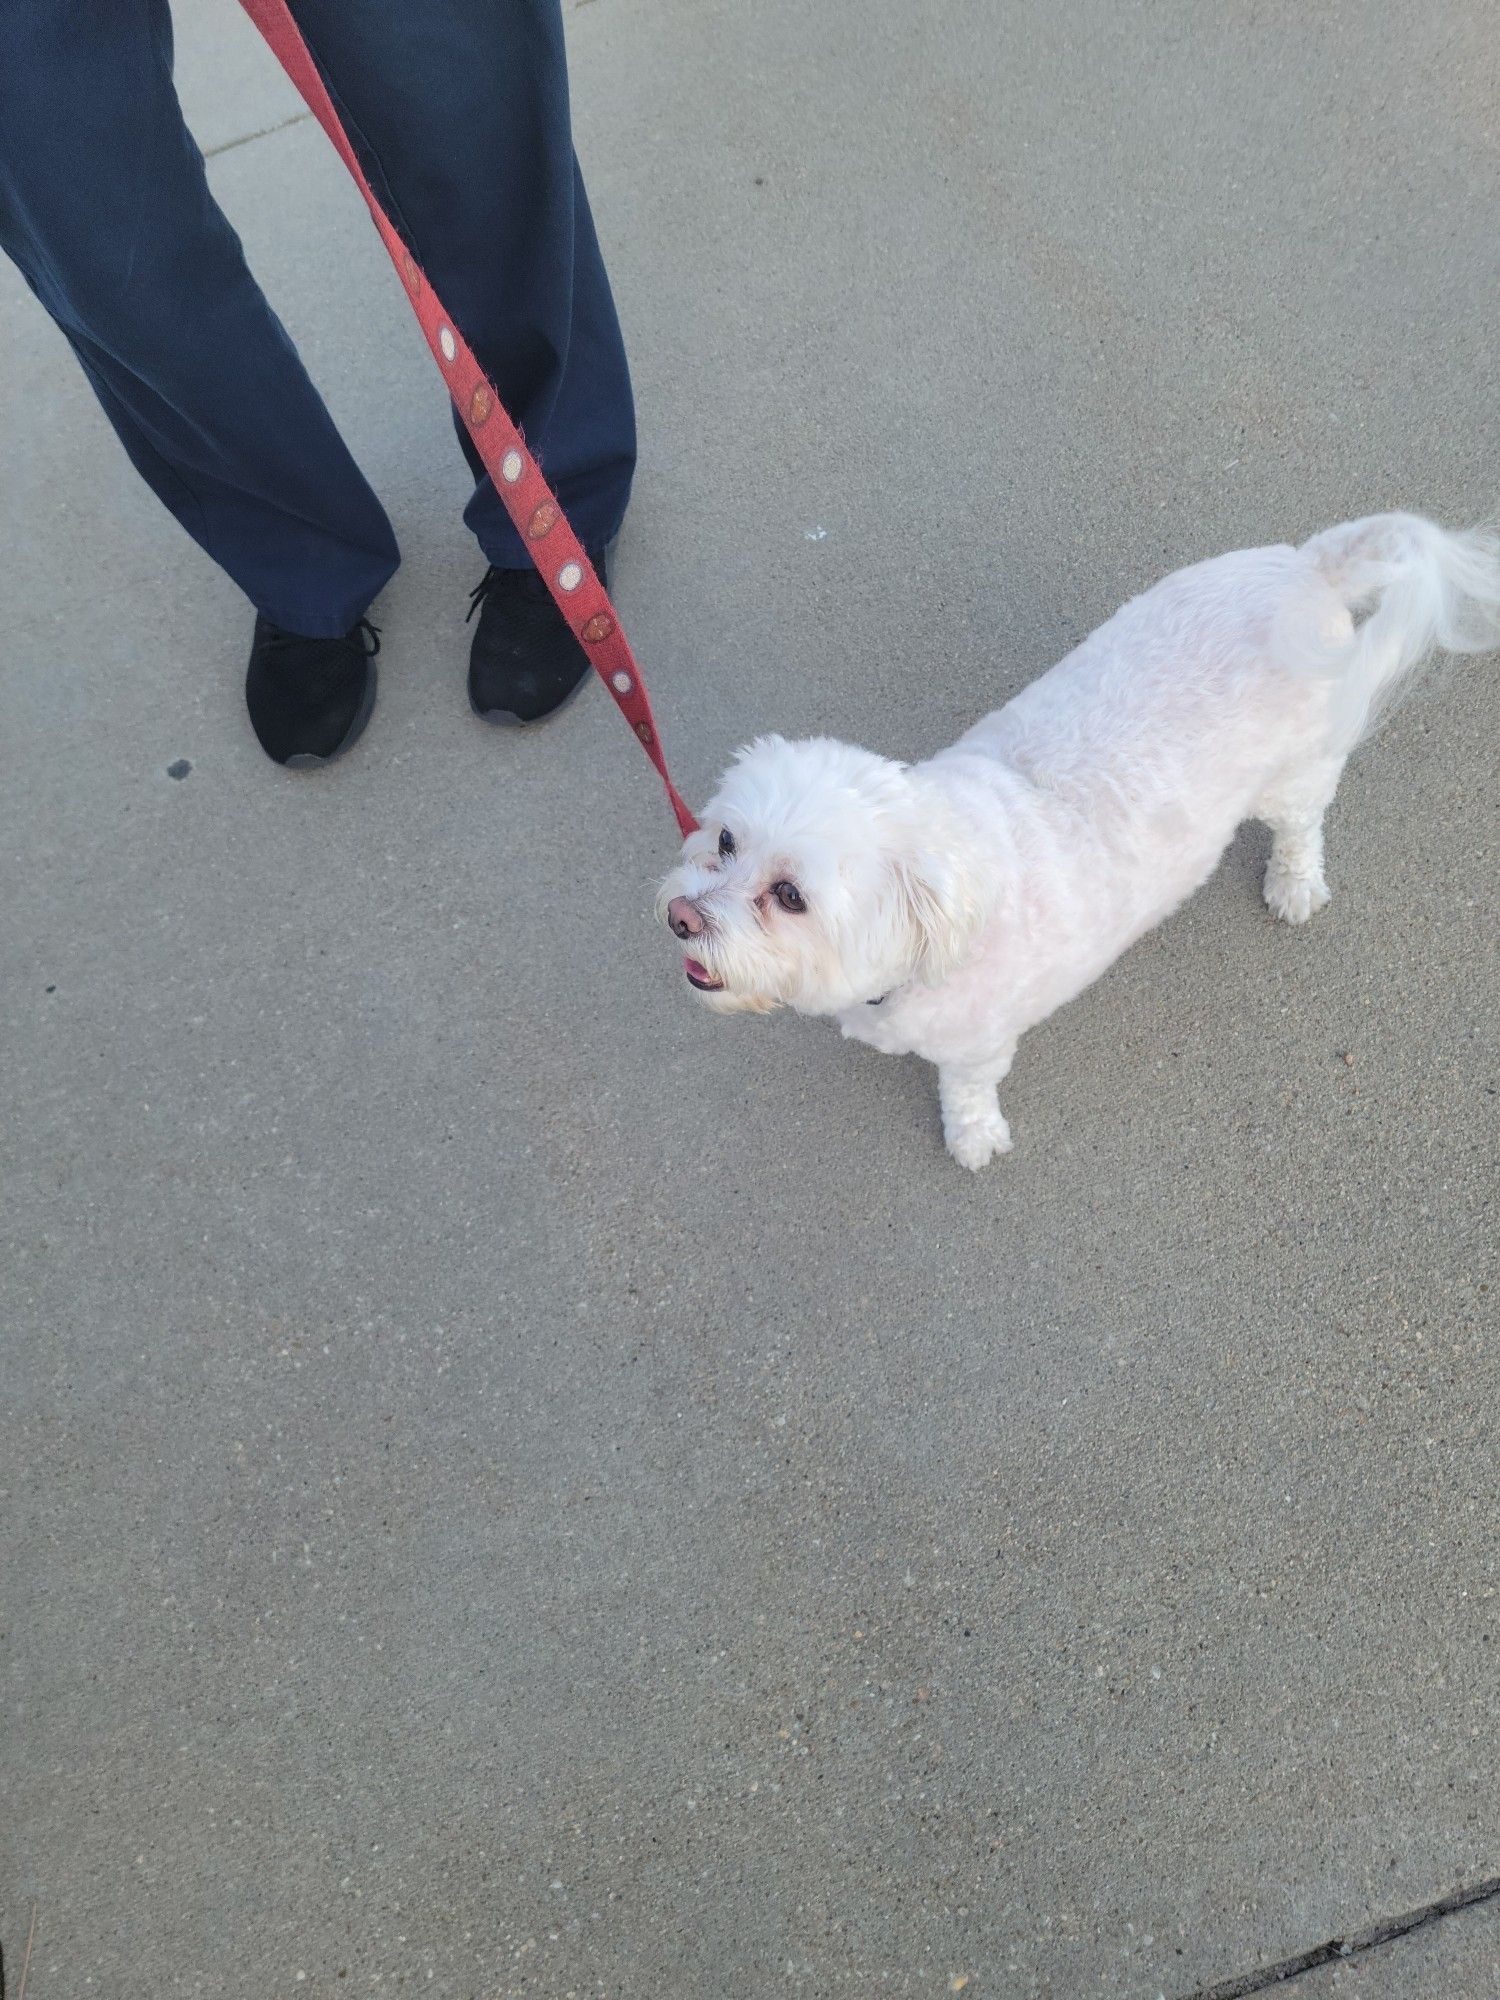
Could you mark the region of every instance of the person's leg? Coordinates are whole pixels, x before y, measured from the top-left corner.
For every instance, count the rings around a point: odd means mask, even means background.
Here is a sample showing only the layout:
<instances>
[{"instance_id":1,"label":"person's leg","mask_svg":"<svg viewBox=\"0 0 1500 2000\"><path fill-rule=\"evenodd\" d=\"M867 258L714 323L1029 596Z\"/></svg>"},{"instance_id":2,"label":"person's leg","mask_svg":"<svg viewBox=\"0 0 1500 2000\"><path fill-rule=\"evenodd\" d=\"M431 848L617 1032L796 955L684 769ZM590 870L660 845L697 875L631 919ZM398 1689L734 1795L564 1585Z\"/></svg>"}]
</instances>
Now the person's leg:
<instances>
[{"instance_id":1,"label":"person's leg","mask_svg":"<svg viewBox=\"0 0 1500 2000\"><path fill-rule=\"evenodd\" d=\"M628 503L636 456L634 405L624 346L581 175L574 162L572 314L562 368L555 372L556 392L549 411L536 410L532 425L516 418L585 548L600 551L617 535ZM491 563L500 568L527 567L532 562L455 410L458 437L476 477L476 488L464 517Z\"/></svg>"},{"instance_id":2,"label":"person's leg","mask_svg":"<svg viewBox=\"0 0 1500 2000\"><path fill-rule=\"evenodd\" d=\"M184 125L173 86L171 25L166 0L27 0L0 10L0 243L70 341L132 462L174 515L276 626L302 635L347 634L397 565L398 551L387 518L342 442L284 330L247 270L238 239L209 193L201 155Z\"/></svg>"},{"instance_id":3,"label":"person's leg","mask_svg":"<svg viewBox=\"0 0 1500 2000\"><path fill-rule=\"evenodd\" d=\"M560 0L365 0L290 0L295 14L376 193L527 438L586 548L600 549L618 530L628 499L636 452L633 407L623 343L572 144ZM504 568L529 567L530 558L460 429L479 483L465 515L491 563Z\"/></svg>"}]
</instances>

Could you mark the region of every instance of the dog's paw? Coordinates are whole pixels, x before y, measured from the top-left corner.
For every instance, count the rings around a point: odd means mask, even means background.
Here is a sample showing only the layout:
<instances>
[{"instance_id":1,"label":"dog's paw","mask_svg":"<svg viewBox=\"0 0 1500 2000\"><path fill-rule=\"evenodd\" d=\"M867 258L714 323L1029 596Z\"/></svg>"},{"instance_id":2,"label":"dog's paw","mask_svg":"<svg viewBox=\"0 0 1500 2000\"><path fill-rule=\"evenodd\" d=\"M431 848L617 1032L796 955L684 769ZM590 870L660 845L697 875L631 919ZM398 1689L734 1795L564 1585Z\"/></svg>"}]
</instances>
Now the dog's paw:
<instances>
[{"instance_id":1,"label":"dog's paw","mask_svg":"<svg viewBox=\"0 0 1500 2000\"><path fill-rule=\"evenodd\" d=\"M1011 1151L1013 1143L1008 1125L1003 1115L997 1111L991 1118L966 1121L945 1131L946 1148L957 1163L972 1171L977 1171L996 1157Z\"/></svg>"},{"instance_id":2,"label":"dog's paw","mask_svg":"<svg viewBox=\"0 0 1500 2000\"><path fill-rule=\"evenodd\" d=\"M1303 924L1330 902L1330 891L1320 871L1293 871L1273 860L1266 870L1263 889L1265 902L1273 915L1290 924Z\"/></svg>"}]
</instances>

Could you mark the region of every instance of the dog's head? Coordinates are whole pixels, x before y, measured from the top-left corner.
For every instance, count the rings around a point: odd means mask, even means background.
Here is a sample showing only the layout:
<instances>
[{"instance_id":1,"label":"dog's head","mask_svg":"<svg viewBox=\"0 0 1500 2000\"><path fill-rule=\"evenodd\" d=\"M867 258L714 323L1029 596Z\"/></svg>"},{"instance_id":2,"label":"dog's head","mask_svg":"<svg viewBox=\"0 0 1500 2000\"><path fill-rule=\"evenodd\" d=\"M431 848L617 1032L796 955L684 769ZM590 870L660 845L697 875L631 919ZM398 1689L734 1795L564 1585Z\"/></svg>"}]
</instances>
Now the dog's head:
<instances>
[{"instance_id":1,"label":"dog's head","mask_svg":"<svg viewBox=\"0 0 1500 2000\"><path fill-rule=\"evenodd\" d=\"M972 855L939 800L900 764L826 738L794 743L772 735L740 752L658 896L657 912L684 945L686 978L709 1004L722 1011L764 1011L783 1004L809 1014L824 1014L879 997L914 978L936 984L963 959L985 914Z\"/></svg>"}]
</instances>

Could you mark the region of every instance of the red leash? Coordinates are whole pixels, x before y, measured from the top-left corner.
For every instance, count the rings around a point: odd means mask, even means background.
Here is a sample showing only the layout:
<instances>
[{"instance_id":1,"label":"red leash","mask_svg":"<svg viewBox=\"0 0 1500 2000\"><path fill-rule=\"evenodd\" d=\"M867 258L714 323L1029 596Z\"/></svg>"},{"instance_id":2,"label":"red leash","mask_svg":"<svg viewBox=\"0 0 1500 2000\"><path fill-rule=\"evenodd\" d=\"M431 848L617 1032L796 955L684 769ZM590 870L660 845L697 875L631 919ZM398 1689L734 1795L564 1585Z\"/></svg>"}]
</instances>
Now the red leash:
<instances>
[{"instance_id":1,"label":"red leash","mask_svg":"<svg viewBox=\"0 0 1500 2000\"><path fill-rule=\"evenodd\" d=\"M684 837L698 825L670 778L643 682L617 613L566 517L498 395L412 255L375 198L286 0L242 0L243 6L340 155L361 192L387 250L402 277L422 329L467 431L552 597L659 774Z\"/></svg>"}]
</instances>

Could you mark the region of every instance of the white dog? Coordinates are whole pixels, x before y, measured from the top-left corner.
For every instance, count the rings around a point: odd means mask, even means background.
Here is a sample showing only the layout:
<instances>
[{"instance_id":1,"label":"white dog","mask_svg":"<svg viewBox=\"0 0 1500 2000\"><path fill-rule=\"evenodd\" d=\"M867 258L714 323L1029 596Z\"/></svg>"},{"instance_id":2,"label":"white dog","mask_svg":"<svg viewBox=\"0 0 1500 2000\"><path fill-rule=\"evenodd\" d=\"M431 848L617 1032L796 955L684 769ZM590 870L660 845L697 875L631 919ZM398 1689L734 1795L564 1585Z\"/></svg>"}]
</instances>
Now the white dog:
<instances>
[{"instance_id":1,"label":"white dog","mask_svg":"<svg viewBox=\"0 0 1500 2000\"><path fill-rule=\"evenodd\" d=\"M1321 823L1347 756L1398 685L1434 648L1482 652L1500 643L1500 538L1483 530L1457 536L1411 514L1387 514L1328 530L1304 544L1237 552L1175 572L1126 605L1049 672L929 761L911 767L835 741L763 738L739 754L659 896L659 913L688 948L685 976L713 1008L833 1014L846 1034L889 1053L914 1052L937 1064L944 1137L955 1160L975 1170L1012 1144L996 1095L1022 1033L1072 998L1207 879L1241 821L1257 816L1273 835L1263 894L1274 915L1301 924L1327 902Z\"/></svg>"}]
</instances>

